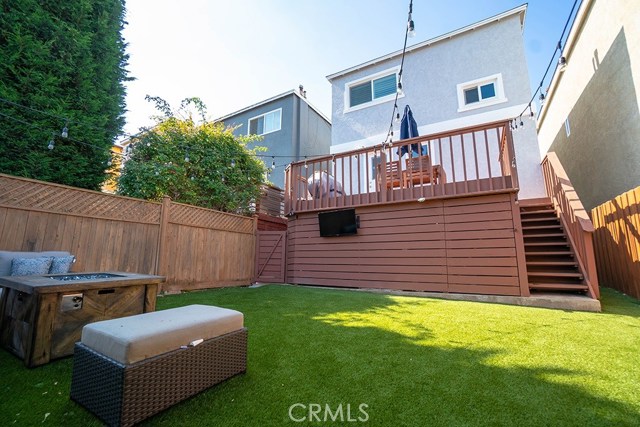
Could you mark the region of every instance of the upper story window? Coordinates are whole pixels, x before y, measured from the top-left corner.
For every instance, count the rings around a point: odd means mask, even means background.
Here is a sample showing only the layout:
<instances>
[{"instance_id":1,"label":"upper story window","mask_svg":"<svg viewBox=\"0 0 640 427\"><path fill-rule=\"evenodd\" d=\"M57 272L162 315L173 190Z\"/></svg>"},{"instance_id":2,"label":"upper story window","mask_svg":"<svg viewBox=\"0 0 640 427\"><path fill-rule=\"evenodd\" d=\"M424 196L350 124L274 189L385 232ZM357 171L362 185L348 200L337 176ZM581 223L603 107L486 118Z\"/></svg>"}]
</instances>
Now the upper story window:
<instances>
[{"instance_id":1,"label":"upper story window","mask_svg":"<svg viewBox=\"0 0 640 427\"><path fill-rule=\"evenodd\" d=\"M345 85L345 112L353 111L359 109L364 108L391 100L395 99L395 95L397 90L398 75L399 67L380 72L355 81L350 82Z\"/></svg>"},{"instance_id":2,"label":"upper story window","mask_svg":"<svg viewBox=\"0 0 640 427\"><path fill-rule=\"evenodd\" d=\"M249 134L262 135L277 131L281 129L281 121L282 109L280 108L255 117L249 119Z\"/></svg>"},{"instance_id":3,"label":"upper story window","mask_svg":"<svg viewBox=\"0 0 640 427\"><path fill-rule=\"evenodd\" d=\"M501 73L457 85L458 99L459 107L457 112L461 112L496 104L508 101L504 95L504 90Z\"/></svg>"}]
</instances>

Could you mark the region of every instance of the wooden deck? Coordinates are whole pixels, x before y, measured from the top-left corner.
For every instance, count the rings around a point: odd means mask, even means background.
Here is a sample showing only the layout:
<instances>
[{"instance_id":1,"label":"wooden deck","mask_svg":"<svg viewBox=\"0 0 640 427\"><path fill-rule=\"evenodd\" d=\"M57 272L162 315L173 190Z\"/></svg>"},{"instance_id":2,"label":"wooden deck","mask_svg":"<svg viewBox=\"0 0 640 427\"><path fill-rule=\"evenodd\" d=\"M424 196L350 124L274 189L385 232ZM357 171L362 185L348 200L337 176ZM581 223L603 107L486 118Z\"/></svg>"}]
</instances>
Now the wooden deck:
<instances>
[{"instance_id":1,"label":"wooden deck","mask_svg":"<svg viewBox=\"0 0 640 427\"><path fill-rule=\"evenodd\" d=\"M285 209L289 216L286 256L286 281L293 284L529 297L531 290L586 293L593 298L599 297L589 222L560 165L551 157L543 161L548 198L540 208L518 202L518 179L511 131L508 123L493 123L486 125L416 138L391 145L382 145L295 163L286 170ZM320 237L318 211L354 209L359 224L355 236ZM530 220L542 221L546 228L542 231L533 223L523 232L522 208ZM562 246L563 259L556 259L557 244Z\"/></svg>"},{"instance_id":2,"label":"wooden deck","mask_svg":"<svg viewBox=\"0 0 640 427\"><path fill-rule=\"evenodd\" d=\"M287 279L288 283L345 287L396 289L401 290L528 296L525 264L521 231L514 227L514 221L520 221L514 191L505 190L497 194L398 204L356 207L356 213L360 219L360 227L356 235L339 237L320 237L318 233L318 215L312 212L300 213L290 218L287 252Z\"/></svg>"},{"instance_id":3,"label":"wooden deck","mask_svg":"<svg viewBox=\"0 0 640 427\"><path fill-rule=\"evenodd\" d=\"M333 155L292 163L286 170L285 213L289 214L347 207L365 206L428 199L448 198L476 194L488 194L517 189L518 185L512 137L508 122L502 122L425 136ZM429 161L419 161L427 156Z\"/></svg>"}]
</instances>

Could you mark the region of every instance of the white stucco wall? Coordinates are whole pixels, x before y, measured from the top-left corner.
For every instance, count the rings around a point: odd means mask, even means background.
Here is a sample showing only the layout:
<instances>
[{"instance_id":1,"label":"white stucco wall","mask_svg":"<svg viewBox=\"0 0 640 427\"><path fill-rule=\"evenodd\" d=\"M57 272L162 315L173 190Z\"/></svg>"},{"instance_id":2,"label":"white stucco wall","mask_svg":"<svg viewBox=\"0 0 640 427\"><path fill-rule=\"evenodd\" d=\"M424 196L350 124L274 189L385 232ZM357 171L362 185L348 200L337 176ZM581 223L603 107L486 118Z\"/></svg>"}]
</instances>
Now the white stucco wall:
<instances>
[{"instance_id":1,"label":"white stucco wall","mask_svg":"<svg viewBox=\"0 0 640 427\"><path fill-rule=\"evenodd\" d=\"M524 110L531 97L523 40L520 14L515 14L407 53L403 73L404 96L397 101L400 112L407 104L411 106L421 135L455 129L512 118ZM393 100L353 111L345 112L345 84L378 72L399 66L400 60L398 56L333 78L332 82L332 153L380 144L384 141L390 121L393 107ZM514 141L517 157L516 161L520 183L520 198L545 197L537 138L533 123L525 119L525 129L514 134ZM506 102L467 111L459 111L457 85L496 74L501 74Z\"/></svg>"}]
</instances>

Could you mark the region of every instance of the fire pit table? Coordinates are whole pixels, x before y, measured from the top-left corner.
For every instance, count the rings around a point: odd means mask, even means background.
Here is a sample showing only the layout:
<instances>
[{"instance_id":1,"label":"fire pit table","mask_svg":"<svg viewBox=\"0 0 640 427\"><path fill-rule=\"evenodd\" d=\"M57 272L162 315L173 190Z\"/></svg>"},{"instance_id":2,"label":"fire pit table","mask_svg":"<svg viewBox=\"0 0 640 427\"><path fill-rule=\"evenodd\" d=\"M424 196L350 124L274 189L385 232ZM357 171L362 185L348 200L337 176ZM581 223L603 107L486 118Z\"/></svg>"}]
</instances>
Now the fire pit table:
<instances>
[{"instance_id":1,"label":"fire pit table","mask_svg":"<svg viewBox=\"0 0 640 427\"><path fill-rule=\"evenodd\" d=\"M0 345L22 359L27 367L33 367L47 363L51 360L73 354L74 344L80 339L83 326L96 321L111 319L154 311L159 284L166 280L161 276L121 272L91 272L34 276L10 276L0 277L0 287L4 288L0 298Z\"/></svg>"}]
</instances>

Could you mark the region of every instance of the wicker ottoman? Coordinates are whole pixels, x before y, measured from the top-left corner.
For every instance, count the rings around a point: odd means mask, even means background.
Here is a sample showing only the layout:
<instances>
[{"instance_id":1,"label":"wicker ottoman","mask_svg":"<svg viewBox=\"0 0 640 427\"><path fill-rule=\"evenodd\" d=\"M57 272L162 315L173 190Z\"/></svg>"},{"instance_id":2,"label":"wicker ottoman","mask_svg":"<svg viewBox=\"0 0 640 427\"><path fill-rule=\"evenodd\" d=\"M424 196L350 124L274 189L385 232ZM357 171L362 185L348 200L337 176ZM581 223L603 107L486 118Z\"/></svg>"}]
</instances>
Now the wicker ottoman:
<instances>
[{"instance_id":1,"label":"wicker ottoman","mask_svg":"<svg viewBox=\"0 0 640 427\"><path fill-rule=\"evenodd\" d=\"M246 370L247 329L243 327L243 314L237 311L211 306L193 305L184 307L93 323L85 326L82 333L82 340L75 345L71 390L71 399L82 405L108 425L129 426L141 421L181 401Z\"/></svg>"}]
</instances>

